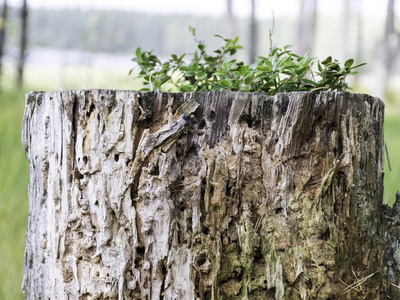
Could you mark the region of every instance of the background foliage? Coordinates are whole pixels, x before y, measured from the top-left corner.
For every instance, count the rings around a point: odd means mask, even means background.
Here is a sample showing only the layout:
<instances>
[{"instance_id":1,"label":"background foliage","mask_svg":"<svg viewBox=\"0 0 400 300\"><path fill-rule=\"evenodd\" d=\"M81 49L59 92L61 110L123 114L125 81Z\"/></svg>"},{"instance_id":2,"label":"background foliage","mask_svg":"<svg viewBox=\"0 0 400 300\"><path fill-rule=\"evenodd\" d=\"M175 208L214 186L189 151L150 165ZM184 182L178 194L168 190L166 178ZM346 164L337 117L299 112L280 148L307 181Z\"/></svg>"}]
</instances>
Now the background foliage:
<instances>
[{"instance_id":1,"label":"background foliage","mask_svg":"<svg viewBox=\"0 0 400 300\"><path fill-rule=\"evenodd\" d=\"M273 95L286 92L303 91L319 92L324 91L344 91L349 89L345 78L349 75L357 75L354 69L366 64L354 65L354 59L348 59L342 67L340 62L330 56L321 62L315 58L309 58L307 52L303 57L293 53L290 45L280 48L276 46L271 47L268 56L258 56L254 64L248 65L231 57L244 47L238 44L239 37L229 39L216 35L226 43L211 53L206 51L206 45L202 42L198 42L197 48L194 52L193 58L187 63L184 59L187 54L172 54L170 59L163 62L151 51L142 52L140 46L136 50L136 56L133 60L139 64L139 78L143 78L145 86L142 90L153 91L178 91L183 92L206 91L220 91L224 90L231 91L258 92ZM189 28L195 38L195 31L194 27ZM317 70L313 69L313 64L317 64Z\"/></svg>"}]
</instances>

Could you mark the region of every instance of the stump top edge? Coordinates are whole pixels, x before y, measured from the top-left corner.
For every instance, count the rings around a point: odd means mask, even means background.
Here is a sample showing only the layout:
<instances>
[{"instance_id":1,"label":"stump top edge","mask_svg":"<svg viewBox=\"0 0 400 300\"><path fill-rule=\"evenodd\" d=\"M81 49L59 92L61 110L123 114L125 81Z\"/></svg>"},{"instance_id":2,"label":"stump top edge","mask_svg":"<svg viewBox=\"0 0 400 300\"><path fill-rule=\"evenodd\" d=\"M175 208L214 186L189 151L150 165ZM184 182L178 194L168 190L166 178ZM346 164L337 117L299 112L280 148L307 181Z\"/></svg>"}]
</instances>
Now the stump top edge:
<instances>
[{"instance_id":1,"label":"stump top edge","mask_svg":"<svg viewBox=\"0 0 400 300\"><path fill-rule=\"evenodd\" d=\"M68 93L74 94L90 92L104 93L115 92L136 93L144 95L152 95L150 94L159 95L190 95L190 96L206 94L213 94L211 93L220 94L225 93L237 95L258 95L266 97L277 97L286 95L305 94L309 94L314 96L343 95L351 95L361 97L365 97L370 98L370 100L379 102L384 105L384 101L378 97L369 94L363 93L354 93L346 91L323 91L319 93L314 92L310 91L298 91L290 92L278 93L274 95L268 95L263 93L257 92L230 91L201 91L180 93L170 92L141 91L139 90L117 89L85 89L81 90L64 90L42 91L31 91L25 94L27 100L29 96L34 96L40 94Z\"/></svg>"}]
</instances>

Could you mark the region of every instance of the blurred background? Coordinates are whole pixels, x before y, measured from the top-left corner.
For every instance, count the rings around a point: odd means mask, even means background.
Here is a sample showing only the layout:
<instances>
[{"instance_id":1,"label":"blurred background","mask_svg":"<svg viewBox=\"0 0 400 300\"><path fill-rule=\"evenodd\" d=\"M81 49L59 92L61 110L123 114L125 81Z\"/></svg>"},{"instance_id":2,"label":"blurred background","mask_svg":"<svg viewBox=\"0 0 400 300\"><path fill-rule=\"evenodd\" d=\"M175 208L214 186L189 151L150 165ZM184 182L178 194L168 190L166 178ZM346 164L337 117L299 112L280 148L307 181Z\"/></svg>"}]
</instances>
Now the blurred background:
<instances>
[{"instance_id":1,"label":"blurred background","mask_svg":"<svg viewBox=\"0 0 400 300\"><path fill-rule=\"evenodd\" d=\"M266 56L271 45L292 45L295 53L302 55L311 48L311 56L322 60L331 55L342 62L351 57L358 63L367 62L366 66L360 67L358 75L347 80L354 92L366 93L382 98L386 103L385 138L390 158L391 172L385 157L385 201L391 204L400 185L400 63L398 59L400 30L399 26L400 4L398 0L338 0L334 1L312 0L205 0L198 1L178 0L56 0L0 0L0 299L24 299L20 288L23 276L24 250L28 216L28 199L29 169L27 160L24 155L20 137L25 98L24 94L32 90L46 90L106 88L111 89L140 89L140 81L127 74L135 66L132 60L136 47L153 51L157 56L165 59L172 54L193 53L197 45L188 29L195 26L198 40L204 41L209 52L221 45L221 41L213 35L218 34L227 38L240 37L239 42L245 48L236 55L247 63L252 63L257 55Z\"/></svg>"}]
</instances>

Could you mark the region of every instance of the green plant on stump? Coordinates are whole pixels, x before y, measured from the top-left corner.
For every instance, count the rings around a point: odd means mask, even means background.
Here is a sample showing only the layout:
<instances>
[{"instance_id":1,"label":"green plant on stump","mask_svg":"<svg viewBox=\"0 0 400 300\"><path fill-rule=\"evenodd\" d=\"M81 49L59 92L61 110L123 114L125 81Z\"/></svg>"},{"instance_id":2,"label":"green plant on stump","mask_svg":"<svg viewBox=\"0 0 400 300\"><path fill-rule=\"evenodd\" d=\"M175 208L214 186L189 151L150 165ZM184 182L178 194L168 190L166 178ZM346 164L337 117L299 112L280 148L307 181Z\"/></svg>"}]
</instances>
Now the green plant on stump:
<instances>
[{"instance_id":1,"label":"green plant on stump","mask_svg":"<svg viewBox=\"0 0 400 300\"><path fill-rule=\"evenodd\" d=\"M308 52L303 56L296 55L290 49L290 44L281 48L274 46L266 57L259 56L254 64L248 65L231 57L243 46L237 44L240 38L228 39L215 35L223 40L225 44L211 54L206 52L206 45L202 42L197 41L197 48L189 62L184 60L186 54L179 56L173 53L168 61L162 62L150 51L143 52L139 46L136 50L136 57L132 59L140 68L139 77L144 79L145 87L141 90L154 91L178 91L182 92L203 91L234 91L257 92L273 95L280 92L307 91L319 92L324 91L343 91L349 88L345 80L348 75L358 74L352 70L366 64L354 65L354 59L348 59L341 68L339 61L330 57L322 61L308 57ZM313 70L313 65L317 61L318 72ZM195 37L195 28L189 27L191 32Z\"/></svg>"}]
</instances>

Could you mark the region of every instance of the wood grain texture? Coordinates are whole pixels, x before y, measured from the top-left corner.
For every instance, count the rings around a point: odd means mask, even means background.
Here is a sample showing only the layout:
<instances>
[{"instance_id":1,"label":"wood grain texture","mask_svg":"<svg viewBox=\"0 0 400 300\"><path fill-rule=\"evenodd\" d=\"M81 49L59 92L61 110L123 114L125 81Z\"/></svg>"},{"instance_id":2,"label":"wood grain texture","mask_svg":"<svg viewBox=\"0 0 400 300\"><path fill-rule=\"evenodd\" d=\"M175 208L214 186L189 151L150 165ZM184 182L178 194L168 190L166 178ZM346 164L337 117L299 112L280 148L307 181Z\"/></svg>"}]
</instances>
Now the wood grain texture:
<instances>
[{"instance_id":1,"label":"wood grain texture","mask_svg":"<svg viewBox=\"0 0 400 300\"><path fill-rule=\"evenodd\" d=\"M388 279L380 213L383 189L383 119L384 105L381 100L367 95L344 93L292 93L273 96L236 92L212 92L179 94L105 90L34 92L27 95L22 138L30 162L31 182L29 192L30 210L25 257L24 285L27 299L219 299L347 299L376 299L388 293L390 286ZM372 274L360 287L345 290L350 285Z\"/></svg>"}]
</instances>

